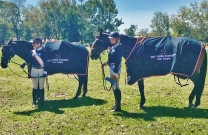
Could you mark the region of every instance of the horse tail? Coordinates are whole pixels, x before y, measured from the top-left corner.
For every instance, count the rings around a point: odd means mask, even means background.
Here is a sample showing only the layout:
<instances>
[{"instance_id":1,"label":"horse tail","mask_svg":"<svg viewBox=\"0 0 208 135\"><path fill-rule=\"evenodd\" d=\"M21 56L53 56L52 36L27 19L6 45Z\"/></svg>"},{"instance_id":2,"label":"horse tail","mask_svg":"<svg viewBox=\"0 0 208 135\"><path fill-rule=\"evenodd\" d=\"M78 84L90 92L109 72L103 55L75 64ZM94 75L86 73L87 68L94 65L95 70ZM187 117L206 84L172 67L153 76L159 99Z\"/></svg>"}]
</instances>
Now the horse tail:
<instances>
[{"instance_id":1,"label":"horse tail","mask_svg":"<svg viewBox=\"0 0 208 135\"><path fill-rule=\"evenodd\" d=\"M205 54L204 59L202 65L200 69L200 78L201 82L202 90L203 91L205 84L206 75L207 71L207 52L205 48Z\"/></svg>"}]
</instances>

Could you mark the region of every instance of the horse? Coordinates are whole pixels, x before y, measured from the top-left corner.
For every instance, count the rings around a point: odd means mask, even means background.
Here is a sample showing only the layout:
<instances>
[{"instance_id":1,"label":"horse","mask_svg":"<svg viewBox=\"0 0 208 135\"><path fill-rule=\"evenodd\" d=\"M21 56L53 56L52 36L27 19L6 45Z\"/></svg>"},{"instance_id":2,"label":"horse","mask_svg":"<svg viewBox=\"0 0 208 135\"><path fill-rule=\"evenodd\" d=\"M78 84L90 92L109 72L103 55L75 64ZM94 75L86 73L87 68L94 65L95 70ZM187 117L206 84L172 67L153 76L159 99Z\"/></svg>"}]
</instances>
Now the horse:
<instances>
[{"instance_id":1,"label":"horse","mask_svg":"<svg viewBox=\"0 0 208 135\"><path fill-rule=\"evenodd\" d=\"M127 75L126 77L129 85L131 85L138 81L138 85L141 99L139 104L139 108L143 108L146 101L144 91L144 78L155 76L159 76L169 74L173 75L179 79L190 79L194 83L194 87L188 98L189 102L188 108L196 108L200 105L201 101L201 97L205 83L206 74L207 68L207 54L204 46L200 42L190 38L186 37L173 37L169 36L157 37L141 37L137 38L128 36L120 33L120 42L122 45L122 54L125 60ZM98 33L95 38L91 52L91 59L94 60L98 59L103 51L112 46L108 38L110 32L102 32L102 28ZM195 104L192 103L195 97ZM179 80L178 84L182 85Z\"/></svg>"},{"instance_id":2,"label":"horse","mask_svg":"<svg viewBox=\"0 0 208 135\"><path fill-rule=\"evenodd\" d=\"M87 49L82 45L77 45L71 44L67 42L61 41L57 42L48 42L48 44L45 43L43 46L46 50L48 55L48 61L47 59L48 65L48 75L52 75L57 73L70 74L75 74L79 77L75 79L79 80L78 81L78 89L73 99L78 99L81 93L81 89L83 86L83 92L82 97L86 97L86 94L88 90L88 73L89 57L89 53ZM12 41L12 38L9 42L2 47L1 67L3 68L7 68L8 64L15 55L19 56L22 59L27 62L30 55L30 53L33 49L33 46L31 42L25 41Z\"/></svg>"}]
</instances>

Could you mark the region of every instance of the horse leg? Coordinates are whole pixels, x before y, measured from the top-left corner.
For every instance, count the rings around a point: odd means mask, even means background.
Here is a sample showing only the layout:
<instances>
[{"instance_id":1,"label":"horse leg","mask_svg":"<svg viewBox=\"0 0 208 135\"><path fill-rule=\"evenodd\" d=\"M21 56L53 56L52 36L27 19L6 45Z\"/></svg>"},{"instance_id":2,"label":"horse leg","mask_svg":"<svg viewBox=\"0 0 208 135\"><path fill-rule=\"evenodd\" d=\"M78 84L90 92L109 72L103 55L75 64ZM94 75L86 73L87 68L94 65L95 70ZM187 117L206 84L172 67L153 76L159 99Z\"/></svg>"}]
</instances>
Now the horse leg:
<instances>
[{"instance_id":1,"label":"horse leg","mask_svg":"<svg viewBox=\"0 0 208 135\"><path fill-rule=\"evenodd\" d=\"M74 98L72 99L78 99L79 95L81 94L81 90L83 82L83 77L78 75L78 80L79 80L77 93L76 94Z\"/></svg>"},{"instance_id":2,"label":"horse leg","mask_svg":"<svg viewBox=\"0 0 208 135\"><path fill-rule=\"evenodd\" d=\"M144 108L145 100L146 102L144 91L144 80L142 79L143 80L139 80L138 83L139 90L141 99L140 103L139 108L142 108L140 109Z\"/></svg>"},{"instance_id":3,"label":"horse leg","mask_svg":"<svg viewBox=\"0 0 208 135\"><path fill-rule=\"evenodd\" d=\"M187 107L192 107L193 106L193 102L192 104L194 98L196 94L196 90L197 86L196 82L193 81L194 85L194 87L191 93L191 95L190 93L188 100L189 98L189 106Z\"/></svg>"},{"instance_id":4,"label":"horse leg","mask_svg":"<svg viewBox=\"0 0 208 135\"><path fill-rule=\"evenodd\" d=\"M204 88L206 76L207 68L207 54L205 49L203 47L202 55L200 56L199 63L196 69L196 71L193 77L191 77L192 80L194 84L194 88L193 91L194 91L193 93L195 93L196 97L195 105L191 107L194 108L195 108L199 106L200 104L201 96ZM192 92L189 99L189 103L192 102L193 99L191 98L193 98Z\"/></svg>"},{"instance_id":5,"label":"horse leg","mask_svg":"<svg viewBox=\"0 0 208 135\"><path fill-rule=\"evenodd\" d=\"M189 107L191 108L195 108L200 105L200 101L203 90L203 84L200 82L202 81L199 74L200 73L196 74L195 73L194 77L191 78L194 84L194 87L189 97ZM196 96L195 104L193 106L193 103L192 103L195 96Z\"/></svg>"},{"instance_id":6,"label":"horse leg","mask_svg":"<svg viewBox=\"0 0 208 135\"><path fill-rule=\"evenodd\" d=\"M83 81L84 83L83 84L84 88L83 89L83 93L82 97L86 97L86 94L88 90L88 74L87 74L83 77Z\"/></svg>"}]
</instances>

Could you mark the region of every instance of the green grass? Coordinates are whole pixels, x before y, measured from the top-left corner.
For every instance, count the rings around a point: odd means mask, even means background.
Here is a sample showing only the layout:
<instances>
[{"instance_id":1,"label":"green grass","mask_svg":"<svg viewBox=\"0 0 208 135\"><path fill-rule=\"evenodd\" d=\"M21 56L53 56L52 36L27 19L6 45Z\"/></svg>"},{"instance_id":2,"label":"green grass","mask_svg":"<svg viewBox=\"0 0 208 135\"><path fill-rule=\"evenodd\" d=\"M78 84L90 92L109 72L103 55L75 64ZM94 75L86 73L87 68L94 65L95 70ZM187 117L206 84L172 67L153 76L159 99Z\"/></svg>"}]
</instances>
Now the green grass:
<instances>
[{"instance_id":1,"label":"green grass","mask_svg":"<svg viewBox=\"0 0 208 135\"><path fill-rule=\"evenodd\" d=\"M189 135L192 134L203 135L208 134L208 125L207 121L208 115L208 91L207 80L204 91L202 96L201 103L197 110L191 110L187 108L188 104L188 97L193 87L192 83L185 87L181 87L175 84L173 76L170 75L158 77L153 77L145 79L146 109L142 110L138 109L138 104L140 100L137 84L130 86L125 84L125 67L123 63L120 85L122 93L122 112L116 113L109 112L109 109L114 103L113 91L105 91L102 86L102 81L101 70L99 60L95 61L90 60L89 71L88 93L86 98L79 98L79 100L72 100L77 90L77 82L71 75L69 79L66 75L61 74L57 74L49 77L50 90L45 92L46 104L44 107L32 108L31 102L32 100L31 92L32 86L31 80L18 77L8 69L0 69L0 134L36 134L40 135L59 134L83 134L97 134L101 135L114 134L118 135L123 134L133 135L134 134L153 134L151 135L160 134L185 134ZM26 76L18 66L10 63L11 68L19 75ZM22 60L16 57L12 60L22 64ZM103 61L107 60L107 55L102 56ZM108 76L108 69L106 66L105 71Z\"/></svg>"}]
</instances>

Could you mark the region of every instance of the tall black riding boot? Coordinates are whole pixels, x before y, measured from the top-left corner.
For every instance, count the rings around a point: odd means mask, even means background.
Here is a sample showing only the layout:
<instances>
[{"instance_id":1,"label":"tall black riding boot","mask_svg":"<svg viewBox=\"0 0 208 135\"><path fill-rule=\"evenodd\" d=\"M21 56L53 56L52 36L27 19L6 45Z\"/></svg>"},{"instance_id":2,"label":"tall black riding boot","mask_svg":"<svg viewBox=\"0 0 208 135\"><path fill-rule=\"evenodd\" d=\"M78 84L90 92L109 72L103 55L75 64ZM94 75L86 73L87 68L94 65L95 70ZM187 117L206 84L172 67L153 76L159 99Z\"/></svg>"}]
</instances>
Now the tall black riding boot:
<instances>
[{"instance_id":1,"label":"tall black riding boot","mask_svg":"<svg viewBox=\"0 0 208 135\"><path fill-rule=\"evenodd\" d=\"M37 106L37 102L36 104L37 98L37 91L38 93L37 89L35 89L33 88L32 92L32 96L33 100L32 98L33 103L31 103L35 106Z\"/></svg>"},{"instance_id":2,"label":"tall black riding boot","mask_svg":"<svg viewBox=\"0 0 208 135\"><path fill-rule=\"evenodd\" d=\"M120 89L116 88L118 89L115 89L115 95L116 103L115 108L111 111L116 112L120 112L121 110L121 93Z\"/></svg>"},{"instance_id":3,"label":"tall black riding boot","mask_svg":"<svg viewBox=\"0 0 208 135\"><path fill-rule=\"evenodd\" d=\"M36 97L39 103L40 101L40 89L37 89L37 93Z\"/></svg>"},{"instance_id":4,"label":"tall black riding boot","mask_svg":"<svg viewBox=\"0 0 208 135\"><path fill-rule=\"evenodd\" d=\"M40 104L43 105L44 105L44 89L41 89L40 92Z\"/></svg>"}]
</instances>

